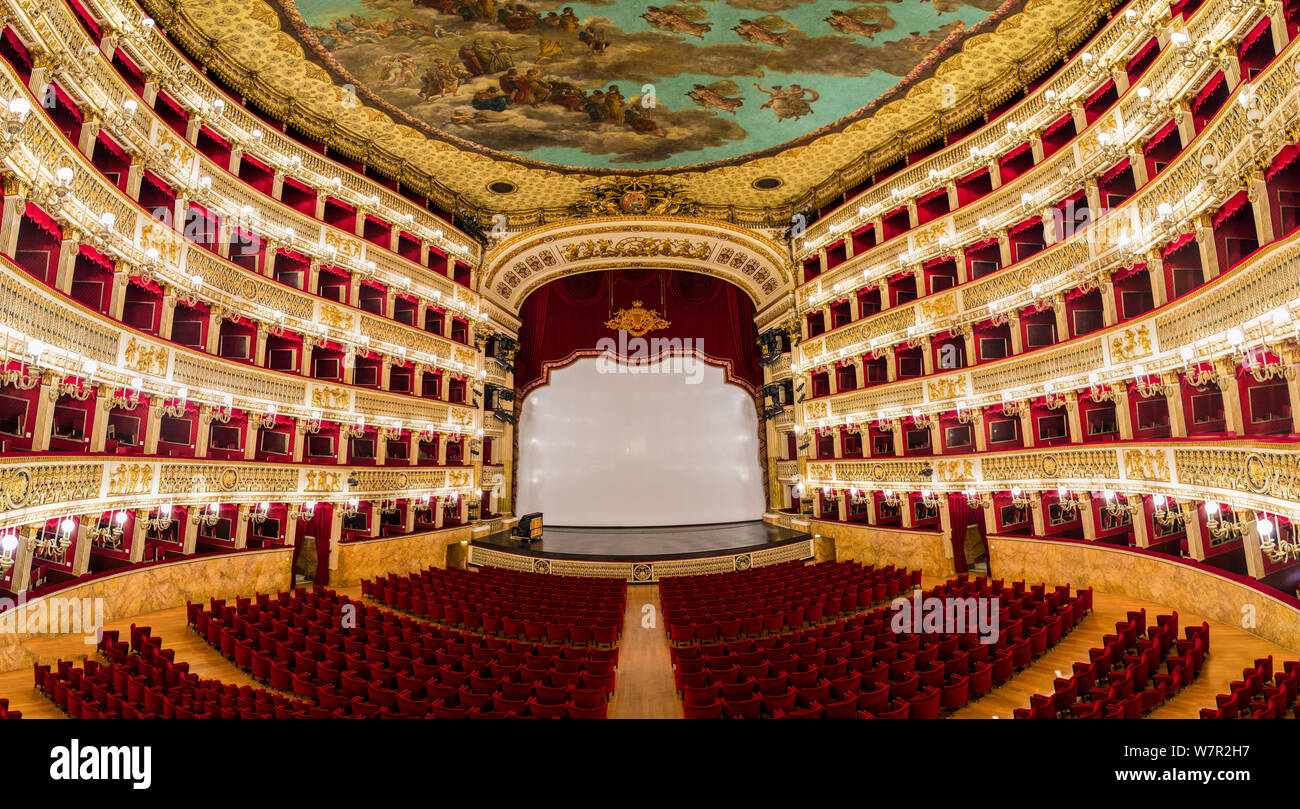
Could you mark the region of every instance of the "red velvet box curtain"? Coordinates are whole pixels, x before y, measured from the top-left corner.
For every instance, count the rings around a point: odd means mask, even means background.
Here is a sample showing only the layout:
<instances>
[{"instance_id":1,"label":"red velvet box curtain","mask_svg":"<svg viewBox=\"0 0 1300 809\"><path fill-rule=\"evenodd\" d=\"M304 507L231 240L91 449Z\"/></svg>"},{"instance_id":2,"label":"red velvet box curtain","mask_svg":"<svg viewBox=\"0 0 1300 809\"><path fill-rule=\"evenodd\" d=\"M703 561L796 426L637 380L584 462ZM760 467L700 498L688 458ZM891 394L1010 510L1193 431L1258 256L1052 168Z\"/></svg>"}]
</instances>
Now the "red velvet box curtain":
<instances>
[{"instance_id":1,"label":"red velvet box curtain","mask_svg":"<svg viewBox=\"0 0 1300 809\"><path fill-rule=\"evenodd\" d=\"M602 337L618 340L618 333L604 324L610 317L611 294L613 311L631 308L633 301L641 300L645 308L659 310L672 325L645 335L645 339L662 338L694 338L697 348L713 361L728 361L727 378L755 390L763 383L757 353L754 303L743 290L725 281L701 274L644 268L583 273L551 282L534 292L522 303L521 350L516 372L518 388L525 392L546 380L547 368L565 364L585 352L593 356Z\"/></svg>"}]
</instances>

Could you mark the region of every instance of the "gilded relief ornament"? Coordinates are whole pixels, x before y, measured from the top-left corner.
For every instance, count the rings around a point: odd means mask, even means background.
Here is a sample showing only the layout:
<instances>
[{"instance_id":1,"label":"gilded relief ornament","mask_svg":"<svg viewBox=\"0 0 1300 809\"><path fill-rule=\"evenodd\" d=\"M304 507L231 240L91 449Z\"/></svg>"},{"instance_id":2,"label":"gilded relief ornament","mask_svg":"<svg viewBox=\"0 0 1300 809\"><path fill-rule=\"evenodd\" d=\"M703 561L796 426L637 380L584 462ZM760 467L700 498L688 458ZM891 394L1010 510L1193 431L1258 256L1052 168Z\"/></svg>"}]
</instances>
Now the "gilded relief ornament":
<instances>
[{"instance_id":1,"label":"gilded relief ornament","mask_svg":"<svg viewBox=\"0 0 1300 809\"><path fill-rule=\"evenodd\" d=\"M635 337L640 337L650 332L667 328L671 326L671 322L667 320L656 310L648 310L643 307L643 302L639 300L632 302L632 309L621 309L611 318L604 323L607 327L616 330L624 331Z\"/></svg>"},{"instance_id":2,"label":"gilded relief ornament","mask_svg":"<svg viewBox=\"0 0 1300 809\"><path fill-rule=\"evenodd\" d=\"M699 208L694 201L687 198L675 187L644 178L618 178L606 183L587 193L584 199L571 206L571 212L576 216L618 216L663 215L694 216Z\"/></svg>"}]
</instances>

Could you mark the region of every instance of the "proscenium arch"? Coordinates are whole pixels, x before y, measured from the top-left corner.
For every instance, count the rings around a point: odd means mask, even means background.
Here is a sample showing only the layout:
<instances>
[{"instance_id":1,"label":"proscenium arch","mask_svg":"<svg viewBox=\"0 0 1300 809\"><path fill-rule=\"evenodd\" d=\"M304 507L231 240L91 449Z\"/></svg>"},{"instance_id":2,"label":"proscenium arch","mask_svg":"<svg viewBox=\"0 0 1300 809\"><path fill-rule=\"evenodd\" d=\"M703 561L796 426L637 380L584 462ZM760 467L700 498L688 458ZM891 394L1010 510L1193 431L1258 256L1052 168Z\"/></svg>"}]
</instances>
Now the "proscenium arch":
<instances>
[{"instance_id":1,"label":"proscenium arch","mask_svg":"<svg viewBox=\"0 0 1300 809\"><path fill-rule=\"evenodd\" d=\"M537 228L512 237L491 249L484 259L480 291L489 301L516 316L528 295L551 281L574 274L603 270L648 267L699 273L723 279L742 289L753 301L759 322L774 304L785 305L794 286L794 273L785 247L752 230L722 222L683 217L585 218Z\"/></svg>"}]
</instances>

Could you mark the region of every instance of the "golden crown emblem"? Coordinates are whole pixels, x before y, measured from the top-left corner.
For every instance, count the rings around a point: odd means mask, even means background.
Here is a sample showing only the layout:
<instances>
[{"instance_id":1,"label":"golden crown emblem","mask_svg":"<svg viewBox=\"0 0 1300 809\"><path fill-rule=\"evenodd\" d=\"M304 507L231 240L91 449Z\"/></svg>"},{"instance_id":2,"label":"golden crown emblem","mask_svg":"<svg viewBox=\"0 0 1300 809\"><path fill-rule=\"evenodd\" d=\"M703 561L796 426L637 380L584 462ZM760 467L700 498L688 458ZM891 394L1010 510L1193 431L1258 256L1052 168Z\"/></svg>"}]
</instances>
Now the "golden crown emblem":
<instances>
[{"instance_id":1,"label":"golden crown emblem","mask_svg":"<svg viewBox=\"0 0 1300 809\"><path fill-rule=\"evenodd\" d=\"M671 326L671 322L667 320L656 310L648 310L644 308L642 301L637 300L632 303L632 309L621 309L611 318L604 323L608 328L625 331L638 338L649 332L666 328Z\"/></svg>"}]
</instances>

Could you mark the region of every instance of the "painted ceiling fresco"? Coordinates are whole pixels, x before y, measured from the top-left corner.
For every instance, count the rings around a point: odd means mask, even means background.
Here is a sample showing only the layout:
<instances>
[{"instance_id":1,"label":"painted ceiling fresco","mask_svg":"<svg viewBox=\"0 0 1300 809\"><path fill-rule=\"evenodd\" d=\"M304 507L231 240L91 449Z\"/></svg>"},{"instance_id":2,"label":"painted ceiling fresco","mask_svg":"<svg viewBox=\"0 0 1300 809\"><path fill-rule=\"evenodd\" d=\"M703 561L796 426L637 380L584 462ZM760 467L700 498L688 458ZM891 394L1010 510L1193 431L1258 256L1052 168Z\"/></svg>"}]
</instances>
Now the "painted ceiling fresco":
<instances>
[{"instance_id":1,"label":"painted ceiling fresco","mask_svg":"<svg viewBox=\"0 0 1300 809\"><path fill-rule=\"evenodd\" d=\"M716 0L659 5L624 0L499 2L492 0L280 0L296 36L325 63L345 90L344 104L358 96L378 99L435 136L544 164L594 169L658 169L724 162L765 152L831 129L894 96L989 19L1002 0L906 0L856 5L849 0Z\"/></svg>"}]
</instances>

